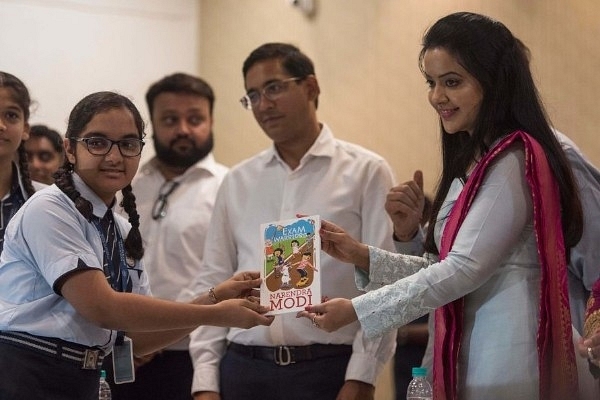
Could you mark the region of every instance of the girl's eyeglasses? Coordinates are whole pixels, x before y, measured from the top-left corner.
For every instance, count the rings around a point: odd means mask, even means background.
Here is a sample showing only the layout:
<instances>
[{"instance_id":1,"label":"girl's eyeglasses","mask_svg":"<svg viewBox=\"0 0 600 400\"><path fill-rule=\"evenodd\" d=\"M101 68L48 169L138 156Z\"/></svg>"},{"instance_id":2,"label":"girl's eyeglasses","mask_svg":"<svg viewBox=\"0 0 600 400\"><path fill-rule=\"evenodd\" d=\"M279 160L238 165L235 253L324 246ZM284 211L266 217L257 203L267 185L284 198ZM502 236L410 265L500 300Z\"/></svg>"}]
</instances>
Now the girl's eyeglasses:
<instances>
[{"instance_id":1,"label":"girl's eyeglasses","mask_svg":"<svg viewBox=\"0 0 600 400\"><path fill-rule=\"evenodd\" d=\"M103 156L109 153L114 145L117 144L120 154L124 157L135 157L140 155L145 143L143 140L135 138L129 138L116 141L102 137L86 137L84 138L69 138L72 140L79 142L83 142L89 152L93 155Z\"/></svg>"}]
</instances>

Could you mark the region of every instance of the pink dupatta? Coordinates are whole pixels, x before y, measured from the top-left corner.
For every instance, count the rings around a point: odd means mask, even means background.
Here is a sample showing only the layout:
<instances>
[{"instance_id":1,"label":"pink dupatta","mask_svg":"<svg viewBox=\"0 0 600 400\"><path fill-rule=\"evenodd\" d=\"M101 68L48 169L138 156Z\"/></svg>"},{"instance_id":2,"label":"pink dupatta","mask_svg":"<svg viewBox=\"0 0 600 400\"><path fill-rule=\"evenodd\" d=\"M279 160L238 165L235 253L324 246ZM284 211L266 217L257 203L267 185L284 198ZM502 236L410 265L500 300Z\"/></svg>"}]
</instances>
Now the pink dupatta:
<instances>
[{"instance_id":1,"label":"pink dupatta","mask_svg":"<svg viewBox=\"0 0 600 400\"><path fill-rule=\"evenodd\" d=\"M491 162L514 142L520 141L524 144L526 179L532 193L534 226L541 270L539 316L537 337L538 363L540 382L540 399L551 400L577 399L578 381L573 344L567 285L567 266L561 222L560 199L558 188L543 150L537 141L524 132L516 131L504 138L482 158L468 179L449 216L441 238L440 260L444 259L451 249L456 236ZM433 370L434 378L434 399L439 400L457 400L457 364L462 334L464 301L462 298L435 310L435 337Z\"/></svg>"}]
</instances>

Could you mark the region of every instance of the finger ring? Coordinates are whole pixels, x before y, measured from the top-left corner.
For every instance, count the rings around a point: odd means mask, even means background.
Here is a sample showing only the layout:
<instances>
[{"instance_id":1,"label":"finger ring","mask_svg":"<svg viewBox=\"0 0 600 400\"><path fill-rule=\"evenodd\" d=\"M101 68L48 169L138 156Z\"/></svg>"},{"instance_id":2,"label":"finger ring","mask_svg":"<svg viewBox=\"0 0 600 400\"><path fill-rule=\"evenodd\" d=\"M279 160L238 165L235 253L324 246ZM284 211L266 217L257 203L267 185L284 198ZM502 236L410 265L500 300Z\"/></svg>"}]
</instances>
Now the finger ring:
<instances>
[{"instance_id":1,"label":"finger ring","mask_svg":"<svg viewBox=\"0 0 600 400\"><path fill-rule=\"evenodd\" d=\"M593 361L595 359L592 348L590 347L587 348L588 359L591 361ZM313 319L313 325L314 323L314 317Z\"/></svg>"},{"instance_id":2,"label":"finger ring","mask_svg":"<svg viewBox=\"0 0 600 400\"><path fill-rule=\"evenodd\" d=\"M313 316L312 321L312 325L315 327L319 328L319 326L317 322L316 321L316 316L317 315Z\"/></svg>"}]
</instances>

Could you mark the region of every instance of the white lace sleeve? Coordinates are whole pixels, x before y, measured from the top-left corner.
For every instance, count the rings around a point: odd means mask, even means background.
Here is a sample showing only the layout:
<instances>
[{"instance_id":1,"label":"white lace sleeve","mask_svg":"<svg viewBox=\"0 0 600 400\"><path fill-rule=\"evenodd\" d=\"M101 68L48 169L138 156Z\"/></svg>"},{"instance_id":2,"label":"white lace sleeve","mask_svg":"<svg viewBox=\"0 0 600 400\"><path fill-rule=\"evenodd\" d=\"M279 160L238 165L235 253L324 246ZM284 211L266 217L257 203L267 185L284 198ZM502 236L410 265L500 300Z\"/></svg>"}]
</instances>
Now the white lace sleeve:
<instances>
[{"instance_id":1,"label":"white lace sleeve","mask_svg":"<svg viewBox=\"0 0 600 400\"><path fill-rule=\"evenodd\" d=\"M356 284L359 290L368 291L380 288L405 277L409 276L426 267L437 260L435 256L428 254L422 257L393 253L375 247L369 246L370 271L368 276L363 270L356 268L355 273Z\"/></svg>"},{"instance_id":2,"label":"white lace sleeve","mask_svg":"<svg viewBox=\"0 0 600 400\"><path fill-rule=\"evenodd\" d=\"M370 270L369 277L364 271L357 269L356 280L358 288L366 291L381 289L376 292L367 293L352 300L355 309L366 335L370 337L379 335L401 326L433 310L422 306L422 299L428 286L415 282L410 278L399 280L412 275L420 270L437 261L437 257L427 253L422 257L393 253L369 246ZM390 311L392 308L393 312L377 312L383 310ZM401 299L410 299L410 301L398 301Z\"/></svg>"},{"instance_id":3,"label":"white lace sleeve","mask_svg":"<svg viewBox=\"0 0 600 400\"><path fill-rule=\"evenodd\" d=\"M516 149L503 156L491 166L469 211L457 234L451 250L443 261L431 263L434 259L428 256L420 257L390 253L373 248L369 248L370 268L366 287L370 292L354 298L352 302L362 328L368 336L376 336L399 327L439 307L475 291L490 279L515 254L520 257L516 262L520 264L526 263L537 269L537 251L520 250L523 242L532 235L533 225L532 221L533 209L530 192L525 178L523 149ZM377 284L384 286L375 290Z\"/></svg>"},{"instance_id":4,"label":"white lace sleeve","mask_svg":"<svg viewBox=\"0 0 600 400\"><path fill-rule=\"evenodd\" d=\"M397 282L393 285L388 285L376 291L373 291L352 299L353 305L366 336L371 337L378 336L396 329L434 310L433 308L423 307L423 298L429 286L414 282L410 277Z\"/></svg>"}]
</instances>

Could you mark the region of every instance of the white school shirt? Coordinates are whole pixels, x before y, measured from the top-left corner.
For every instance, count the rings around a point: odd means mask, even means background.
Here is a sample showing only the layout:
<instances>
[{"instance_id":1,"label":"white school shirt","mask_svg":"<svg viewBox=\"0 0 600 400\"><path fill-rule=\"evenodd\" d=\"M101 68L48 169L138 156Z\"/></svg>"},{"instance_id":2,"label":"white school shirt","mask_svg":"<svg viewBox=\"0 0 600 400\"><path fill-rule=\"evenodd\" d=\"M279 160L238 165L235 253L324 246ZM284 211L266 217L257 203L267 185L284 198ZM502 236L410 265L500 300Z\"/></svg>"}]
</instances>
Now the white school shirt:
<instances>
[{"instance_id":1,"label":"white school shirt","mask_svg":"<svg viewBox=\"0 0 600 400\"><path fill-rule=\"evenodd\" d=\"M384 209L386 195L395 182L389 165L383 158L359 146L336 139L324 124L320 134L293 172L282 160L273 146L231 169L220 188L205 245L204 265L197 280L196 292L201 293L223 281L238 271L260 269L264 246L259 233L261 223L293 218L297 213L312 215L316 214L339 225L355 238L363 242L392 250L392 224ZM190 351L194 365L194 377L192 391L219 391L219 362L225 350L226 339L243 345L274 346L280 345L301 346L317 343L353 345L353 353L346 371L346 378L373 383L385 364L391 357L395 348L395 333L374 339L365 339L357 321L333 333L329 333L314 328L309 320L296 318L294 313L276 316L271 326L248 329L201 327L191 334ZM321 264L322 295L332 298L339 297L351 298L360 294L355 284L353 267L338 261L322 253Z\"/></svg>"},{"instance_id":2,"label":"white school shirt","mask_svg":"<svg viewBox=\"0 0 600 400\"><path fill-rule=\"evenodd\" d=\"M150 160L141 167L132 184L140 220L140 231L145 244L144 265L154 296L163 299L176 300L181 290L192 282L202 267L204 243L217 192L228 168L216 162L211 153L188 169L181 175L172 179L179 184L168 197L165 216L156 220L152 218L153 209L162 185L167 181L155 165L155 160ZM172 350L187 350L189 340L186 338L168 348Z\"/></svg>"},{"instance_id":3,"label":"white school shirt","mask_svg":"<svg viewBox=\"0 0 600 400\"><path fill-rule=\"evenodd\" d=\"M12 183L11 188L0 201L0 254L1 252L3 239L4 237L4 231L9 222L13 215L9 215L7 219L4 210L4 205L5 201L9 199L13 195L12 188ZM29 196L25 188L22 177L20 168L14 160L12 164L13 171L16 171L16 178L20 192L20 193L24 200L27 200ZM33 187L35 191L40 190L48 185L35 181L31 181ZM13 177L14 180L14 174Z\"/></svg>"},{"instance_id":4,"label":"white school shirt","mask_svg":"<svg viewBox=\"0 0 600 400\"><path fill-rule=\"evenodd\" d=\"M78 268L103 268L103 249L101 239L96 227L79 212L72 201L54 184L35 193L20 209L11 220L5 232L4 250L0 258L0 330L25 332L35 335L58 338L87 346L100 346L105 352L111 350L117 332L94 325L77 312L65 298L55 291L54 285L60 278ZM107 206L74 172L73 177L75 186L82 196L92 203L94 215L100 218L107 212ZM150 295L149 284L141 262L137 262L129 271L132 282L133 293ZM115 214L115 220L124 239L131 227L122 216Z\"/></svg>"}]
</instances>

